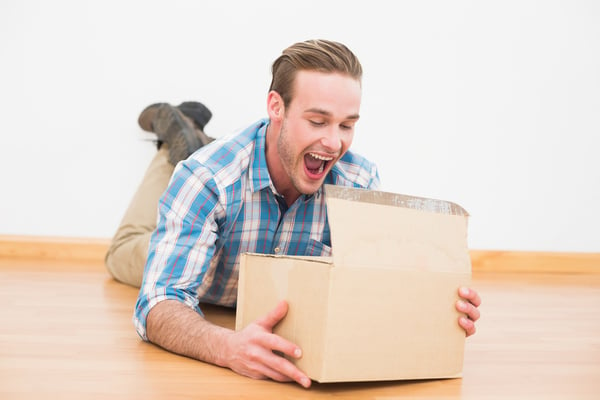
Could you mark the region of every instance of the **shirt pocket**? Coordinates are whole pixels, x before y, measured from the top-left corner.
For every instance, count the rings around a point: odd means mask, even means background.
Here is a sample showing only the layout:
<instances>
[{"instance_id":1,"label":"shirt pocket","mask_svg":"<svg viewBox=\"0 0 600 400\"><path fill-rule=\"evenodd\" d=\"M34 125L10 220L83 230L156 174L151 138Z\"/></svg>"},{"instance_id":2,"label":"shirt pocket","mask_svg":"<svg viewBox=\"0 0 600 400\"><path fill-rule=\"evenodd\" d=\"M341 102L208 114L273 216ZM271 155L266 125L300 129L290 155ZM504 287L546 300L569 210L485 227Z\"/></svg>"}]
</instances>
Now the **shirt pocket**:
<instances>
[{"instance_id":1,"label":"shirt pocket","mask_svg":"<svg viewBox=\"0 0 600 400\"><path fill-rule=\"evenodd\" d=\"M313 239L310 239L306 248L306 256L319 256L328 257L332 255L332 251L331 247L323 243Z\"/></svg>"}]
</instances>

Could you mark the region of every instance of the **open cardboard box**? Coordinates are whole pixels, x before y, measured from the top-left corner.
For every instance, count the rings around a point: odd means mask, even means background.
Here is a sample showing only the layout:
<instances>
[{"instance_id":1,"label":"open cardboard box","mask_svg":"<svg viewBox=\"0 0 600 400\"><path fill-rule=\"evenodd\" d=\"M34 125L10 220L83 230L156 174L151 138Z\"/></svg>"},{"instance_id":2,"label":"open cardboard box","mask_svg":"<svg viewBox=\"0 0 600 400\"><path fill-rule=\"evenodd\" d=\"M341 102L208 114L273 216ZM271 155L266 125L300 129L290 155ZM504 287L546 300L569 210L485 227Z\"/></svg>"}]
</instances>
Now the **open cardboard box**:
<instances>
[{"instance_id":1,"label":"open cardboard box","mask_svg":"<svg viewBox=\"0 0 600 400\"><path fill-rule=\"evenodd\" d=\"M458 324L459 314L455 308L459 287L470 283L471 267L467 243L467 212L457 205L446 201L406 196L398 194L326 185L325 191L332 246L332 257L309 257L244 254L241 259L238 290L236 329L241 329L274 308L278 301L285 299L289 305L288 315L275 327L275 333L297 344L303 351L303 357L293 362L312 379L321 382L448 378L461 376L464 350L465 334Z\"/></svg>"}]
</instances>

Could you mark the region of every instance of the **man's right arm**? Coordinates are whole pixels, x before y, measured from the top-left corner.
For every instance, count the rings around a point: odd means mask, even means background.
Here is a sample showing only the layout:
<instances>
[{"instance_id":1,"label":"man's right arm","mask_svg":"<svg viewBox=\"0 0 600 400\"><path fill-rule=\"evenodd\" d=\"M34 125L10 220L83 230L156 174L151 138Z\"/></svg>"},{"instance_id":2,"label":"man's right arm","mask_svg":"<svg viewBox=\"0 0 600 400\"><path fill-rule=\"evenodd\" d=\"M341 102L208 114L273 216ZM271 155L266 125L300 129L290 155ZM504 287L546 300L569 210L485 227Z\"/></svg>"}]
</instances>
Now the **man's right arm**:
<instances>
[{"instance_id":1,"label":"man's right arm","mask_svg":"<svg viewBox=\"0 0 600 400\"><path fill-rule=\"evenodd\" d=\"M272 333L273 327L287 314L287 303L283 302L265 316L251 324L245 329L237 332L217 326L204 319L197 305L197 294L198 288L208 270L214 253L218 232L217 218L227 206L219 203L220 191L214 179L214 174L191 158L177 167L169 185L159 204L159 219L156 231L151 242L144 278L136 306L134 320L138 333L142 337L169 351L206 362L229 368L240 374L254 378L271 378L278 381L296 381L306 387L310 386L310 379L285 358L273 353L277 351L293 358L301 357L300 349L295 345Z\"/></svg>"},{"instance_id":2,"label":"man's right arm","mask_svg":"<svg viewBox=\"0 0 600 400\"><path fill-rule=\"evenodd\" d=\"M195 311L177 300L165 300L155 305L148 314L146 329L148 339L157 345L172 352L220 366L229 368L242 375L257 379L270 378L279 382L295 381L306 388L310 387L311 381L306 375L285 358L274 353L275 350L293 358L301 358L301 350L294 344L272 333L273 327L286 315L288 307L286 302L282 301L269 313L240 331L234 331L212 324Z\"/></svg>"}]
</instances>

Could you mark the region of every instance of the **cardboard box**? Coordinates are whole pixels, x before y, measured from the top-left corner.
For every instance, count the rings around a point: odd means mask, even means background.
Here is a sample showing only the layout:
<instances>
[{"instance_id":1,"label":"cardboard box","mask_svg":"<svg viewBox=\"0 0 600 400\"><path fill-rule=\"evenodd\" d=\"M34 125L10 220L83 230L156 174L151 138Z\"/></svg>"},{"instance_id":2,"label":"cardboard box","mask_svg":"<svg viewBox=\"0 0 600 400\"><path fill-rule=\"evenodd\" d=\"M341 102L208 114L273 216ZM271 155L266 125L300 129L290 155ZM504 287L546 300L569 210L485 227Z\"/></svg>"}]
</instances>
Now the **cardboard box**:
<instances>
[{"instance_id":1,"label":"cardboard box","mask_svg":"<svg viewBox=\"0 0 600 400\"><path fill-rule=\"evenodd\" d=\"M417 379L458 377L462 374L465 334L458 324L459 313L455 309L459 286L470 284L471 266L467 243L467 213L458 205L448 202L389 193L332 186L326 186L325 190L332 245L332 257L308 257L244 254L241 259L239 279L236 329L241 329L274 308L278 301L285 299L289 305L288 315L274 328L276 333L300 346L304 356L294 363L312 379L321 382Z\"/></svg>"}]
</instances>

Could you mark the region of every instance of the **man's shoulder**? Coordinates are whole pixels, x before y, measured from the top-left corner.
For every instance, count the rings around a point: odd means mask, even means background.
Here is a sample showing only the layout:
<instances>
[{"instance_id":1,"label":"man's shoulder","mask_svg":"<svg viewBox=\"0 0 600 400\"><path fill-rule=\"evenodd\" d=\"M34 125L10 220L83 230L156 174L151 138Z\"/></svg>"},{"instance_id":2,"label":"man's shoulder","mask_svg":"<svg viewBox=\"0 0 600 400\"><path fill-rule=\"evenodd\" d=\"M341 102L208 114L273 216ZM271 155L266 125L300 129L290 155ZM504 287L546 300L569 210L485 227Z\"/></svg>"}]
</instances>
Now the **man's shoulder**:
<instances>
[{"instance_id":1,"label":"man's shoulder","mask_svg":"<svg viewBox=\"0 0 600 400\"><path fill-rule=\"evenodd\" d=\"M352 186L362 188L377 188L379 185L379 177L376 164L361 155L349 150L342 157L336 164L332 170L332 176L333 184L347 186Z\"/></svg>"},{"instance_id":2,"label":"man's shoulder","mask_svg":"<svg viewBox=\"0 0 600 400\"><path fill-rule=\"evenodd\" d=\"M205 168L215 175L225 170L233 168L237 170L247 168L251 160L254 149L259 138L259 132L265 121L261 120L245 128L237 131L230 135L218 139L196 152L190 158L191 163L198 167Z\"/></svg>"}]
</instances>

